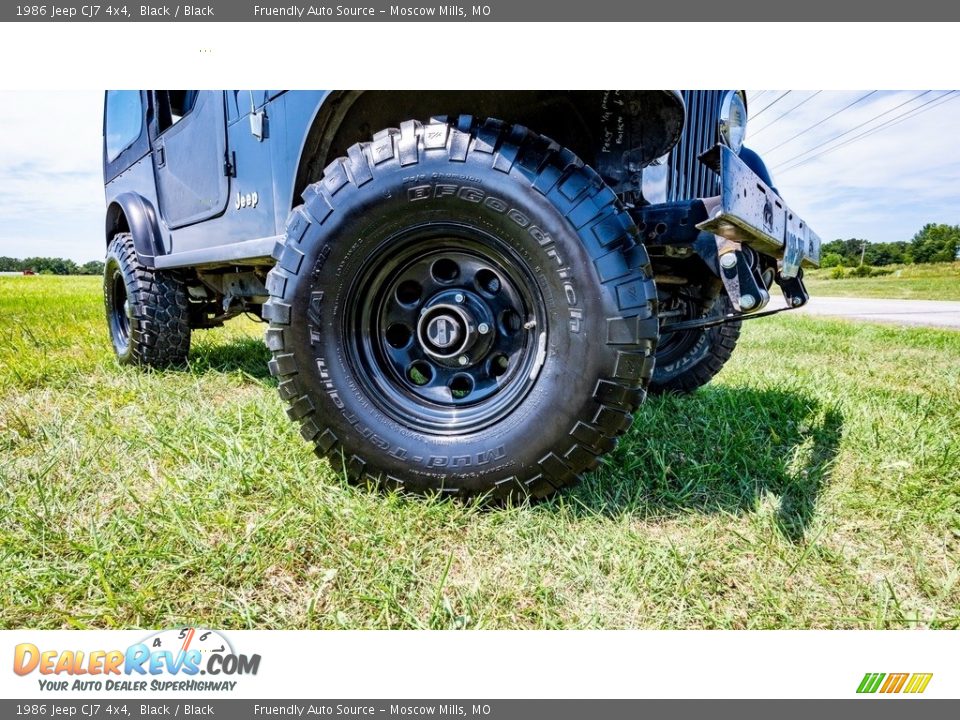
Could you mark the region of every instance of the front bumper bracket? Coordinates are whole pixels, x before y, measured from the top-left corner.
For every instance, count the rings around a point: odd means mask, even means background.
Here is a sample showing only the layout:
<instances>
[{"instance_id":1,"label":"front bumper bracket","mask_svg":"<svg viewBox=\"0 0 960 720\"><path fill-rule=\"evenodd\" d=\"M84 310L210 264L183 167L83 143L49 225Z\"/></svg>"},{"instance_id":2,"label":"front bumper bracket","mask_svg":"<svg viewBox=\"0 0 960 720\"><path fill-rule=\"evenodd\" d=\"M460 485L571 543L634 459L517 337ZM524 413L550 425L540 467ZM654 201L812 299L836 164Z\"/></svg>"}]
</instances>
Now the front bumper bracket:
<instances>
[{"instance_id":1,"label":"front bumper bracket","mask_svg":"<svg viewBox=\"0 0 960 720\"><path fill-rule=\"evenodd\" d=\"M701 156L699 160L719 174L721 192L719 196L703 199L708 218L697 224L698 228L732 241L743 243L762 253L782 259L781 272L785 278L795 278L801 267L818 267L820 259L820 238L800 217L729 148L723 145L716 145Z\"/></svg>"}]
</instances>

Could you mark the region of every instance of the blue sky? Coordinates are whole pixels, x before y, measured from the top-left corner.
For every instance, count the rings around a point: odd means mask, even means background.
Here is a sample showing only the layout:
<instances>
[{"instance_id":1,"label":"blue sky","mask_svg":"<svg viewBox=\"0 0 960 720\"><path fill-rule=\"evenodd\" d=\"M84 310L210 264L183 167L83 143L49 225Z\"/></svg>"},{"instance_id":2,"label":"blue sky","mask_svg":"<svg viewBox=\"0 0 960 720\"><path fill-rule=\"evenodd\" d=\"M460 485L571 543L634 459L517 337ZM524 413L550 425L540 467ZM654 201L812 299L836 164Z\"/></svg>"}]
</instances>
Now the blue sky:
<instances>
[{"instance_id":1,"label":"blue sky","mask_svg":"<svg viewBox=\"0 0 960 720\"><path fill-rule=\"evenodd\" d=\"M774 171L774 180L787 202L826 240L859 236L875 241L907 240L926 222L960 224L960 144L955 137L960 124L960 99L929 105L931 109L788 170L793 156L830 149L943 94L937 90L918 98L921 91L877 92L843 111L869 91L789 91L749 91L751 116L746 143L761 153ZM101 173L102 92L76 92L0 92L3 117L0 139L0 254L19 257L34 255L60 256L82 261L103 257L103 193ZM837 111L838 115L809 130L812 126Z\"/></svg>"},{"instance_id":2,"label":"blue sky","mask_svg":"<svg viewBox=\"0 0 960 720\"><path fill-rule=\"evenodd\" d=\"M778 100L784 91L753 92L746 142L764 157L785 200L827 241L836 238L862 237L874 241L909 240L925 222L960 224L960 144L954 139L960 124L960 93L945 97L943 90L931 91L876 92L857 103L869 90L846 92L794 91ZM821 151L825 153L791 169L799 160L787 162L801 154L813 155ZM853 139L888 122L889 126L856 140ZM914 116L897 120L913 110ZM835 112L836 116L814 127Z\"/></svg>"}]
</instances>

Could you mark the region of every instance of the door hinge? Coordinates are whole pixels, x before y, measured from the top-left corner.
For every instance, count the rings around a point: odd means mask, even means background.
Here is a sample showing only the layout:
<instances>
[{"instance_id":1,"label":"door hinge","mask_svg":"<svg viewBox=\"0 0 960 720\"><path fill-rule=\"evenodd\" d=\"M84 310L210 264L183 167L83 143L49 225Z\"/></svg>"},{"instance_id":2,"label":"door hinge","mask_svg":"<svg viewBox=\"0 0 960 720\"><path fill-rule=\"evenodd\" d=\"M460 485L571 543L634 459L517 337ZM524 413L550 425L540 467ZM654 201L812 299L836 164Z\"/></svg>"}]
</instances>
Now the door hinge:
<instances>
[{"instance_id":1,"label":"door hinge","mask_svg":"<svg viewBox=\"0 0 960 720\"><path fill-rule=\"evenodd\" d=\"M223 170L226 177L236 177L235 152L228 151L225 153Z\"/></svg>"}]
</instances>

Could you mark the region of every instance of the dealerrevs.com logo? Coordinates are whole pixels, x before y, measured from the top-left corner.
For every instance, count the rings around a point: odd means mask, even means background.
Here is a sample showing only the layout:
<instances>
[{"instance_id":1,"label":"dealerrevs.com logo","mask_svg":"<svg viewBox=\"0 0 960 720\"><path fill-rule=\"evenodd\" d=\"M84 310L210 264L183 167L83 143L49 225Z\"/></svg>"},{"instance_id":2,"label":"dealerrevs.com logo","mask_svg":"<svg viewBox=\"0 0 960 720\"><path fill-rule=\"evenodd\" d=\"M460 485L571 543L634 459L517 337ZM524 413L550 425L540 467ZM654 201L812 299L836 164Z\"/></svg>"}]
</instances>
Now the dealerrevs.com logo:
<instances>
[{"instance_id":1,"label":"dealerrevs.com logo","mask_svg":"<svg viewBox=\"0 0 960 720\"><path fill-rule=\"evenodd\" d=\"M29 676L36 673L40 689L47 691L233 691L237 684L235 677L257 675L262 656L237 653L224 635L215 631L196 628L178 628L157 633L122 650L46 649L31 643L20 643L14 649L13 671L20 676Z\"/></svg>"}]
</instances>

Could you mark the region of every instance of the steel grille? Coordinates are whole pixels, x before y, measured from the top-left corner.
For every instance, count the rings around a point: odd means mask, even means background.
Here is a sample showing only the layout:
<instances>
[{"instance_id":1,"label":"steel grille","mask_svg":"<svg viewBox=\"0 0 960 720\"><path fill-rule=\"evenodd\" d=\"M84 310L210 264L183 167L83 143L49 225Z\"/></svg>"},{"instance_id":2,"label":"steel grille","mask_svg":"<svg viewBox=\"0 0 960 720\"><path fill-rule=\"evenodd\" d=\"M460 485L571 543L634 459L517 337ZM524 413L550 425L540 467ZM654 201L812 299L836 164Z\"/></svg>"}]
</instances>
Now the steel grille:
<instances>
[{"instance_id":1,"label":"steel grille","mask_svg":"<svg viewBox=\"0 0 960 720\"><path fill-rule=\"evenodd\" d=\"M692 198L716 195L718 176L697 160L698 156L718 142L718 131L717 127L721 101L725 91L682 91L687 111L686 122L681 139L671 152L669 163L668 186L668 201L686 200Z\"/></svg>"}]
</instances>

